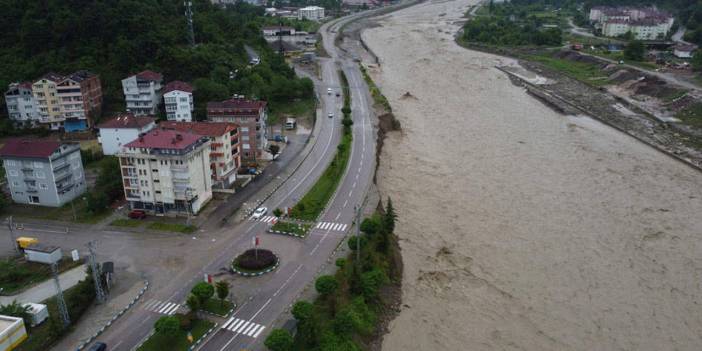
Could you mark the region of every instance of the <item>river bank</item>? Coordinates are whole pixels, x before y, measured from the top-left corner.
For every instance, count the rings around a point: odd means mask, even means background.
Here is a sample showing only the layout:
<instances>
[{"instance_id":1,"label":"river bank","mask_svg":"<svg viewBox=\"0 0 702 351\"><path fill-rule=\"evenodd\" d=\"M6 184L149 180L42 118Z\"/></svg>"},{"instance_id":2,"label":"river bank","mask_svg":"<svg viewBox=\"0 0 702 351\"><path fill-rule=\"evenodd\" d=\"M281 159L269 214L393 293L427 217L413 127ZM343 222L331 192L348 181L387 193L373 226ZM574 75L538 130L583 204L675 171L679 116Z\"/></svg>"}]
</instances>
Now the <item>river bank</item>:
<instances>
[{"instance_id":1,"label":"river bank","mask_svg":"<svg viewBox=\"0 0 702 351\"><path fill-rule=\"evenodd\" d=\"M388 132L382 152L377 181L383 198L391 195L399 216L395 232L399 237L404 266L402 310L385 337L382 349L507 350L625 350L698 349L701 309L696 302L702 291L695 278L702 265L697 253L702 224L695 219L702 206L702 178L699 173L624 134L582 115L561 115L528 94L495 67L517 67L517 61L459 47L452 39L461 17L474 1L462 0L422 3L379 19L377 27L363 31L363 39L382 64L365 66L388 100L403 132Z\"/></svg>"}]
</instances>

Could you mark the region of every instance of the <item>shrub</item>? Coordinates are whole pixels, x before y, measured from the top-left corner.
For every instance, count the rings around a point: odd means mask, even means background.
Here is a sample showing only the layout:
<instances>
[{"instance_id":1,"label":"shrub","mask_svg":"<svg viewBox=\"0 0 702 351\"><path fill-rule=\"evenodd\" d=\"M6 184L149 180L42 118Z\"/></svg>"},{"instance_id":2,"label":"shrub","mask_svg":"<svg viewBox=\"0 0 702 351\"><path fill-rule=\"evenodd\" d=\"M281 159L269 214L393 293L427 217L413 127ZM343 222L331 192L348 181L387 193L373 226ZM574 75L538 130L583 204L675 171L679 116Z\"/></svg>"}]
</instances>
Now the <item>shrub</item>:
<instances>
[{"instance_id":1,"label":"shrub","mask_svg":"<svg viewBox=\"0 0 702 351\"><path fill-rule=\"evenodd\" d=\"M292 350L293 344L293 339L289 332L285 330L281 329L273 329L270 334L265 340L264 344L269 350L274 351L288 351Z\"/></svg>"},{"instance_id":2,"label":"shrub","mask_svg":"<svg viewBox=\"0 0 702 351\"><path fill-rule=\"evenodd\" d=\"M160 334L166 336L177 336L180 330L180 322L178 317L170 316L166 316L159 318L156 322L154 326L155 331Z\"/></svg>"},{"instance_id":3,"label":"shrub","mask_svg":"<svg viewBox=\"0 0 702 351\"><path fill-rule=\"evenodd\" d=\"M190 315L191 314L175 314L174 316L178 319L179 323L179 328L182 330L190 330L192 327L192 319Z\"/></svg>"},{"instance_id":4,"label":"shrub","mask_svg":"<svg viewBox=\"0 0 702 351\"><path fill-rule=\"evenodd\" d=\"M212 285L205 282L201 282L192 287L191 293L197 297L201 305L207 302L214 294L214 288Z\"/></svg>"},{"instance_id":5,"label":"shrub","mask_svg":"<svg viewBox=\"0 0 702 351\"><path fill-rule=\"evenodd\" d=\"M371 235L376 233L380 230L381 226L381 218L376 214L371 217L367 218L365 218L362 222L360 228L360 230L367 234Z\"/></svg>"},{"instance_id":6,"label":"shrub","mask_svg":"<svg viewBox=\"0 0 702 351\"><path fill-rule=\"evenodd\" d=\"M335 265L340 268L343 268L346 264L346 259L344 258L339 258L335 261Z\"/></svg>"},{"instance_id":7,"label":"shrub","mask_svg":"<svg viewBox=\"0 0 702 351\"><path fill-rule=\"evenodd\" d=\"M292 310L292 314L297 321L302 322L309 321L312 317L314 313L314 306L310 303L306 301L297 301L293 306Z\"/></svg>"},{"instance_id":8,"label":"shrub","mask_svg":"<svg viewBox=\"0 0 702 351\"><path fill-rule=\"evenodd\" d=\"M276 262L277 258L271 251L263 249L258 249L258 253L255 252L255 249L249 249L235 259L235 266L248 270L261 270L273 266Z\"/></svg>"},{"instance_id":9,"label":"shrub","mask_svg":"<svg viewBox=\"0 0 702 351\"><path fill-rule=\"evenodd\" d=\"M338 285L337 281L333 276L329 275L323 275L318 278L315 283L315 288L317 292L323 295L328 295L332 293L337 289Z\"/></svg>"},{"instance_id":10,"label":"shrub","mask_svg":"<svg viewBox=\"0 0 702 351\"><path fill-rule=\"evenodd\" d=\"M355 251L357 246L357 236L351 236L348 240L348 246L350 249ZM367 239L363 236L361 236L360 241L360 248L362 249L366 246L367 242Z\"/></svg>"},{"instance_id":11,"label":"shrub","mask_svg":"<svg viewBox=\"0 0 702 351\"><path fill-rule=\"evenodd\" d=\"M373 298L377 297L380 287L384 284L388 282L388 276L381 270L376 268L368 272L361 274L361 286L363 294L366 298Z\"/></svg>"}]
</instances>

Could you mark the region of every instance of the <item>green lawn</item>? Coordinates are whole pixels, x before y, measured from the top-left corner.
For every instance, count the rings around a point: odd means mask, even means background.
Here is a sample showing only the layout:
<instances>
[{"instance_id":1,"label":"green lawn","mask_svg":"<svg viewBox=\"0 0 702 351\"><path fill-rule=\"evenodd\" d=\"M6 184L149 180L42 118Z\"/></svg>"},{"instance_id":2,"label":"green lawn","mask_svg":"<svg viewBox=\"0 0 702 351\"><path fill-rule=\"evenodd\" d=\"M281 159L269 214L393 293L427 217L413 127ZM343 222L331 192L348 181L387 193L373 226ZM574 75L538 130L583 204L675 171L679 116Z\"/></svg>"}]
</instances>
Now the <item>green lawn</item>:
<instances>
[{"instance_id":1,"label":"green lawn","mask_svg":"<svg viewBox=\"0 0 702 351\"><path fill-rule=\"evenodd\" d=\"M295 234L303 236L307 235L312 225L308 224L303 224L288 222L281 221L277 221L271 228L271 230L278 231Z\"/></svg>"},{"instance_id":2,"label":"green lawn","mask_svg":"<svg viewBox=\"0 0 702 351\"><path fill-rule=\"evenodd\" d=\"M176 223L152 222L146 227L149 229L154 230L174 232L183 233L185 234L192 233L198 228L192 225L188 225Z\"/></svg>"},{"instance_id":3,"label":"green lawn","mask_svg":"<svg viewBox=\"0 0 702 351\"><path fill-rule=\"evenodd\" d=\"M600 69L598 65L582 62L578 62L565 59L559 59L547 55L533 55L529 56L529 59L543 64L548 67L565 74L575 79L594 86L602 86L610 83L609 77Z\"/></svg>"},{"instance_id":4,"label":"green lawn","mask_svg":"<svg viewBox=\"0 0 702 351\"><path fill-rule=\"evenodd\" d=\"M223 301L217 298L210 298L204 305L201 309L208 312L216 314L222 316L226 315L233 307L232 303L226 300Z\"/></svg>"},{"instance_id":5,"label":"green lawn","mask_svg":"<svg viewBox=\"0 0 702 351\"><path fill-rule=\"evenodd\" d=\"M92 213L88 212L87 203L83 200L81 196L73 201L76 215L76 219L74 221L73 210L70 202L61 207L51 207L17 204L11 204L4 208L2 212L4 216L12 215L18 218L28 218L48 220L62 221L94 224L99 222L111 214L111 210L106 210L100 213Z\"/></svg>"},{"instance_id":6,"label":"green lawn","mask_svg":"<svg viewBox=\"0 0 702 351\"><path fill-rule=\"evenodd\" d=\"M51 277L51 270L49 266L44 264L26 261L22 258L9 258L0 261L0 288L4 289L0 295L11 295L35 284L45 281ZM81 265L83 261L74 262L67 258L63 258L59 264L59 271L62 272Z\"/></svg>"},{"instance_id":7,"label":"green lawn","mask_svg":"<svg viewBox=\"0 0 702 351\"><path fill-rule=\"evenodd\" d=\"M685 109L677 113L676 117L680 119L684 123L691 126L695 127L702 128L702 103L696 103Z\"/></svg>"},{"instance_id":8,"label":"green lawn","mask_svg":"<svg viewBox=\"0 0 702 351\"><path fill-rule=\"evenodd\" d=\"M142 346L137 349L139 351L188 351L191 344L187 339L187 331L182 330L176 337L168 337L157 334L153 334ZM215 324L212 322L200 319L192 321L192 327L190 331L194 341L198 340L201 337Z\"/></svg>"},{"instance_id":9,"label":"green lawn","mask_svg":"<svg viewBox=\"0 0 702 351\"><path fill-rule=\"evenodd\" d=\"M270 108L267 123L269 125L273 125L281 123L284 123L284 118L290 116L300 119L307 119L312 122L314 119L316 107L316 102L314 98L313 98L283 103L274 102L270 102Z\"/></svg>"},{"instance_id":10,"label":"green lawn","mask_svg":"<svg viewBox=\"0 0 702 351\"><path fill-rule=\"evenodd\" d=\"M392 109L387 99L373 81L367 73L366 69L361 65L359 64L365 81L366 81L375 103L383 106L387 111L391 111Z\"/></svg>"},{"instance_id":11,"label":"green lawn","mask_svg":"<svg viewBox=\"0 0 702 351\"><path fill-rule=\"evenodd\" d=\"M128 227L141 227L144 222L140 220L130 219L129 218L125 219L121 219L117 219L111 222L110 224L111 226Z\"/></svg>"}]
</instances>

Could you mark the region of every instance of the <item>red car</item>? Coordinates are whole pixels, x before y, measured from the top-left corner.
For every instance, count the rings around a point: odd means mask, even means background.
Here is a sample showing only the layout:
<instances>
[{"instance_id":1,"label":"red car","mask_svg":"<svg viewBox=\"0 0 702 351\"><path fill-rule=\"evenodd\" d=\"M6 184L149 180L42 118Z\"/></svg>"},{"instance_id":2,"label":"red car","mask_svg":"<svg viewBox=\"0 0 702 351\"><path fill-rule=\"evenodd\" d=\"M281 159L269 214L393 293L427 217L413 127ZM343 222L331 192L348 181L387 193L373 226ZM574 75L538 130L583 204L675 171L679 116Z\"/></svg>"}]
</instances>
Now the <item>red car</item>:
<instances>
[{"instance_id":1,"label":"red car","mask_svg":"<svg viewBox=\"0 0 702 351\"><path fill-rule=\"evenodd\" d=\"M146 218L146 214L145 211L141 210L133 210L128 213L128 217L132 219L142 219Z\"/></svg>"}]
</instances>

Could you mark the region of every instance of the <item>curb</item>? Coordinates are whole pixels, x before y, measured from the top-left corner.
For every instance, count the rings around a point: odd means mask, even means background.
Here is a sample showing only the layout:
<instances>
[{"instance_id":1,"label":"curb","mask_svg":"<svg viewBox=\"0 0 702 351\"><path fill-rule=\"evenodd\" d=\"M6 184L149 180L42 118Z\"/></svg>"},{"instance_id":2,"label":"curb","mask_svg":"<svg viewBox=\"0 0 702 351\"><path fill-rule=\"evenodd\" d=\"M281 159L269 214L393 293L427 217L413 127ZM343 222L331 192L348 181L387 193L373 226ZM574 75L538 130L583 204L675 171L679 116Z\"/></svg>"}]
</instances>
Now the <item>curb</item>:
<instances>
[{"instance_id":1,"label":"curb","mask_svg":"<svg viewBox=\"0 0 702 351\"><path fill-rule=\"evenodd\" d=\"M233 273L246 277L257 277L270 272L278 268L280 264L280 259L278 255L276 255L277 260L276 261L275 265L264 270L260 272L252 273L245 272L237 270L234 266L232 261L231 267Z\"/></svg>"},{"instance_id":2,"label":"curb","mask_svg":"<svg viewBox=\"0 0 702 351\"><path fill-rule=\"evenodd\" d=\"M76 351L82 350L87 346L93 341L109 327L120 317L136 303L143 295L147 290L149 286L149 281L144 279L145 286L141 289L137 295L126 307L121 310L115 315L104 325L94 334L89 338L80 344L76 349Z\"/></svg>"},{"instance_id":3,"label":"curb","mask_svg":"<svg viewBox=\"0 0 702 351\"><path fill-rule=\"evenodd\" d=\"M199 344L203 342L205 338L209 335L218 327L218 323L215 323L210 329L197 340L188 348L189 351L194 350L198 347Z\"/></svg>"},{"instance_id":4,"label":"curb","mask_svg":"<svg viewBox=\"0 0 702 351\"><path fill-rule=\"evenodd\" d=\"M136 350L140 348L149 338L155 334L155 331L152 327L152 329L148 335L144 338L133 348L130 350Z\"/></svg>"},{"instance_id":5,"label":"curb","mask_svg":"<svg viewBox=\"0 0 702 351\"><path fill-rule=\"evenodd\" d=\"M224 315L221 315L201 309L196 312L201 313L208 315L222 318L226 318L232 314L234 310L238 307L236 303L229 302L234 306Z\"/></svg>"},{"instance_id":6,"label":"curb","mask_svg":"<svg viewBox=\"0 0 702 351\"><path fill-rule=\"evenodd\" d=\"M269 229L267 231L268 233L284 235L304 239L302 238L306 238L308 233L307 233L304 235L280 231L277 231Z\"/></svg>"}]
</instances>

